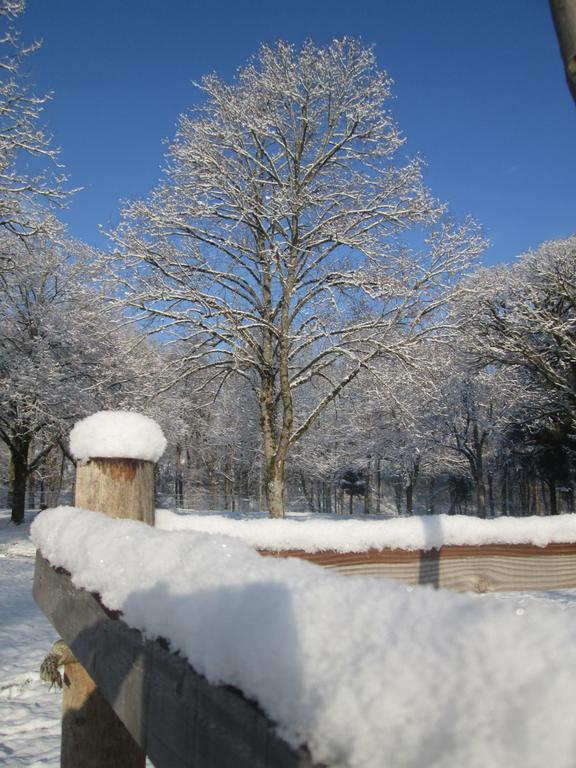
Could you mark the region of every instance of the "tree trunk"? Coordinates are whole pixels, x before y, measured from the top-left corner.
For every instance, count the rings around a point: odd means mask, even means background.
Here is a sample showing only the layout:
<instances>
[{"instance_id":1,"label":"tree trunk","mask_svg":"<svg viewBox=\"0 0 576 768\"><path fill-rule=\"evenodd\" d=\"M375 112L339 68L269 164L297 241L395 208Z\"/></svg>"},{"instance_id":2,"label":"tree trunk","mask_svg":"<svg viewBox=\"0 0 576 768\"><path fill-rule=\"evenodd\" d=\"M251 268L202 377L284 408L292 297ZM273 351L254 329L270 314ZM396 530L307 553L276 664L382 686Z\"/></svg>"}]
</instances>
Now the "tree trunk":
<instances>
[{"instance_id":1,"label":"tree trunk","mask_svg":"<svg viewBox=\"0 0 576 768\"><path fill-rule=\"evenodd\" d=\"M547 485L549 490L550 504L550 515L558 515L559 513L557 502L556 484L554 480L548 480Z\"/></svg>"},{"instance_id":2,"label":"tree trunk","mask_svg":"<svg viewBox=\"0 0 576 768\"><path fill-rule=\"evenodd\" d=\"M574 488L575 487L571 486L567 496L567 500L568 508L569 513L573 514L575 510L574 489Z\"/></svg>"},{"instance_id":3,"label":"tree trunk","mask_svg":"<svg viewBox=\"0 0 576 768\"><path fill-rule=\"evenodd\" d=\"M542 509L545 515L549 515L548 502L546 494L546 481L543 480L539 483L535 477L532 482L532 490L533 508L531 513L535 515L542 515Z\"/></svg>"},{"instance_id":4,"label":"tree trunk","mask_svg":"<svg viewBox=\"0 0 576 768\"><path fill-rule=\"evenodd\" d=\"M493 477L492 473L488 473L488 488L489 508L491 517L495 517L495 503L494 496Z\"/></svg>"},{"instance_id":5,"label":"tree trunk","mask_svg":"<svg viewBox=\"0 0 576 768\"><path fill-rule=\"evenodd\" d=\"M263 376L260 394L260 418L263 442L265 481L265 493L269 518L284 518L285 460L289 449L288 437L291 426L290 414L286 413L286 406L284 405L283 421L279 436L276 420L276 402L274 390L274 382L272 378Z\"/></svg>"},{"instance_id":6,"label":"tree trunk","mask_svg":"<svg viewBox=\"0 0 576 768\"><path fill-rule=\"evenodd\" d=\"M175 451L174 481L174 487L175 503L176 507L183 507L183 485L182 462L182 449L180 445L177 445Z\"/></svg>"},{"instance_id":7,"label":"tree trunk","mask_svg":"<svg viewBox=\"0 0 576 768\"><path fill-rule=\"evenodd\" d=\"M46 506L45 480L45 479L42 475L39 482L39 508L43 510Z\"/></svg>"},{"instance_id":8,"label":"tree trunk","mask_svg":"<svg viewBox=\"0 0 576 768\"><path fill-rule=\"evenodd\" d=\"M224 497L224 506L225 510L235 512L235 480L233 474L234 470L233 465L233 459L230 454L226 454L224 465L223 487Z\"/></svg>"},{"instance_id":9,"label":"tree trunk","mask_svg":"<svg viewBox=\"0 0 576 768\"><path fill-rule=\"evenodd\" d=\"M306 480L303 472L300 472L300 479L302 491L307 504L308 508L311 513L315 513L317 511L314 506L313 493L313 480L310 484L311 488L309 491L306 485Z\"/></svg>"},{"instance_id":10,"label":"tree trunk","mask_svg":"<svg viewBox=\"0 0 576 768\"><path fill-rule=\"evenodd\" d=\"M267 466L266 480L265 483L266 499L270 518L284 518L284 489L285 479L283 462L279 462L271 461Z\"/></svg>"},{"instance_id":11,"label":"tree trunk","mask_svg":"<svg viewBox=\"0 0 576 768\"><path fill-rule=\"evenodd\" d=\"M364 512L366 516L372 513L372 477L373 473L372 462L370 459L368 463L365 476L364 501Z\"/></svg>"},{"instance_id":12,"label":"tree trunk","mask_svg":"<svg viewBox=\"0 0 576 768\"><path fill-rule=\"evenodd\" d=\"M329 483L325 483L324 485L325 503L324 512L330 514L332 513L332 499L331 488Z\"/></svg>"},{"instance_id":13,"label":"tree trunk","mask_svg":"<svg viewBox=\"0 0 576 768\"><path fill-rule=\"evenodd\" d=\"M406 511L408 515L413 515L414 501L414 491L419 475L421 458L417 454L412 463L412 469L408 476L408 482L405 489L406 507Z\"/></svg>"},{"instance_id":14,"label":"tree trunk","mask_svg":"<svg viewBox=\"0 0 576 768\"><path fill-rule=\"evenodd\" d=\"M478 517L482 518L486 518L486 490L483 476L479 476L474 478L475 482L476 503L477 513Z\"/></svg>"},{"instance_id":15,"label":"tree trunk","mask_svg":"<svg viewBox=\"0 0 576 768\"><path fill-rule=\"evenodd\" d=\"M428 490L428 504L427 513L431 515L435 514L435 486L436 480L434 476L431 476L429 481Z\"/></svg>"},{"instance_id":16,"label":"tree trunk","mask_svg":"<svg viewBox=\"0 0 576 768\"><path fill-rule=\"evenodd\" d=\"M11 513L11 521L18 525L24 523L25 515L26 489L28 473L28 457L30 442L27 438L16 438L13 444L10 448L10 453L13 470L13 483Z\"/></svg>"},{"instance_id":17,"label":"tree trunk","mask_svg":"<svg viewBox=\"0 0 576 768\"><path fill-rule=\"evenodd\" d=\"M448 515L454 515L456 511L456 490L452 483L449 486L449 504Z\"/></svg>"},{"instance_id":18,"label":"tree trunk","mask_svg":"<svg viewBox=\"0 0 576 768\"><path fill-rule=\"evenodd\" d=\"M520 514L524 516L528 515L530 510L531 496L531 487L526 472L522 472L520 480L520 501L521 507Z\"/></svg>"},{"instance_id":19,"label":"tree trunk","mask_svg":"<svg viewBox=\"0 0 576 768\"><path fill-rule=\"evenodd\" d=\"M395 476L392 481L394 490L395 502L397 513L397 515L401 515L402 511L402 495L403 491L401 479Z\"/></svg>"},{"instance_id":20,"label":"tree trunk","mask_svg":"<svg viewBox=\"0 0 576 768\"><path fill-rule=\"evenodd\" d=\"M413 513L413 501L414 485L410 481L405 488L406 509L406 513L411 516Z\"/></svg>"},{"instance_id":21,"label":"tree trunk","mask_svg":"<svg viewBox=\"0 0 576 768\"><path fill-rule=\"evenodd\" d=\"M486 489L484 475L484 465L483 458L486 435L485 431L481 434L477 423L474 423L473 430L473 439L474 451L469 457L475 488L477 515L482 518L486 518L487 514L486 505Z\"/></svg>"},{"instance_id":22,"label":"tree trunk","mask_svg":"<svg viewBox=\"0 0 576 768\"><path fill-rule=\"evenodd\" d=\"M550 0L550 4L564 65L567 82L571 93L576 104L576 0Z\"/></svg>"},{"instance_id":23,"label":"tree trunk","mask_svg":"<svg viewBox=\"0 0 576 768\"><path fill-rule=\"evenodd\" d=\"M508 472L506 467L503 468L501 479L501 514L505 515L509 515L509 506L508 483Z\"/></svg>"}]
</instances>

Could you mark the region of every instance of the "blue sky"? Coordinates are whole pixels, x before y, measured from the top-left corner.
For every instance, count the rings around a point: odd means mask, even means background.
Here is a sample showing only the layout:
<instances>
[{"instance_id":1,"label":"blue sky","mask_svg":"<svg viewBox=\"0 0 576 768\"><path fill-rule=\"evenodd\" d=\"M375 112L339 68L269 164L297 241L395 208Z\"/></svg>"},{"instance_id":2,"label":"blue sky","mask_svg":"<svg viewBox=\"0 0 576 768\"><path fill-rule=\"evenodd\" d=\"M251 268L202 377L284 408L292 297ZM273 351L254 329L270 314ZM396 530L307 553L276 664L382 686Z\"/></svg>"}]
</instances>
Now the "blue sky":
<instances>
[{"instance_id":1,"label":"blue sky","mask_svg":"<svg viewBox=\"0 0 576 768\"><path fill-rule=\"evenodd\" d=\"M173 137L177 116L199 97L191 82L212 70L229 79L261 43L285 39L297 43L309 37L320 44L347 33L375 46L379 63L395 80L393 112L406 136L408 152L423 156L428 164L426 179L434 194L446 201L457 216L470 213L481 223L492 243L485 262L508 260L547 239L563 237L576 232L576 110L566 87L547 0L305 0L286 0L277 4L258 0L222 0L218 3L198 0L29 0L25 15L18 21L25 40L43 39L43 48L28 59L27 69L39 92L52 89L55 98L45 111L45 121L52 132L73 185L83 187L64 216L73 235L101 246L98 225L111 226L117 219L121 200L144 196L160 176L165 146L162 141Z\"/></svg>"}]
</instances>

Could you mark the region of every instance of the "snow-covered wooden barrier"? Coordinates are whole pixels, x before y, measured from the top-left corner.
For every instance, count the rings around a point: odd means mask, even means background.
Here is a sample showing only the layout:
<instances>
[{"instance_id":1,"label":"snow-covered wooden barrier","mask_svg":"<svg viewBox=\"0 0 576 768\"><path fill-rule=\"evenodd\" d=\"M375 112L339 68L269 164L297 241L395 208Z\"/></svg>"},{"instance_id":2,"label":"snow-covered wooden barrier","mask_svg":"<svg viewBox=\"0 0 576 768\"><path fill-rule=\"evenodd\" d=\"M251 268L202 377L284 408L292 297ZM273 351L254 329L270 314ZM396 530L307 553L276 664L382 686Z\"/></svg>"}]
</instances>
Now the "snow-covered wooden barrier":
<instances>
[{"instance_id":1,"label":"snow-covered wooden barrier","mask_svg":"<svg viewBox=\"0 0 576 768\"><path fill-rule=\"evenodd\" d=\"M313 768L307 750L294 750L275 734L273 725L257 706L232 687L211 685L180 656L169 651L166 642L147 640L141 632L127 626L118 613L106 609L97 595L75 587L66 571L54 568L38 553L35 572L34 598L96 685L100 694L111 707L142 753L148 755L157 768ZM72 760L64 756L62 764L66 768L128 768L125 746L119 752L117 734L101 732L102 712L84 708L77 716L86 718L79 737L85 742L77 747Z\"/></svg>"},{"instance_id":2,"label":"snow-covered wooden barrier","mask_svg":"<svg viewBox=\"0 0 576 768\"><path fill-rule=\"evenodd\" d=\"M75 508L61 508L42 513L33 524L32 536L47 561L71 573L77 592L97 593L108 611L122 613L122 622L152 638L162 637L213 685L232 685L259 706L293 750L305 744L315 764L353 768L421 768L425 765L542 768L572 768L576 763L576 711L572 705L576 689L576 612L570 609L570 595L561 607L538 600L470 596L446 590L411 588L385 579L347 578L297 559L265 558L238 539L189 531L172 532ZM90 644L99 664L106 664L103 639ZM190 728L188 719L175 717L182 729ZM142 706L150 713L145 693Z\"/></svg>"},{"instance_id":3,"label":"snow-covered wooden barrier","mask_svg":"<svg viewBox=\"0 0 576 768\"><path fill-rule=\"evenodd\" d=\"M159 767L187 765L221 767L339 765L348 768L421 768L425 765L541 768L572 768L576 763L576 624L574 611L404 586L383 579L346 579L298 559L261 557L255 539L249 545L235 537L189 530L176 534L129 520L116 520L77 507L48 510L33 523L32 535L39 551L35 597L91 675L133 738ZM525 546L555 546L564 521L552 532L535 523ZM421 529L427 546L454 546L450 530ZM114 766L113 760L69 762L63 766ZM338 534L354 547L354 533L343 524ZM294 548L294 538L273 550Z\"/></svg>"},{"instance_id":4,"label":"snow-covered wooden barrier","mask_svg":"<svg viewBox=\"0 0 576 768\"><path fill-rule=\"evenodd\" d=\"M484 520L469 517L444 515L373 521L365 520L297 520L269 521L261 519L232 519L216 515L179 515L167 510L158 510L156 526L168 530L191 530L239 538L264 556L302 559L342 574L384 577L412 586L423 585L475 593L567 589L576 587L576 515Z\"/></svg>"},{"instance_id":5,"label":"snow-covered wooden barrier","mask_svg":"<svg viewBox=\"0 0 576 768\"><path fill-rule=\"evenodd\" d=\"M96 594L75 587L67 571L53 567L38 551L33 591L35 600L63 639L65 647L61 757L61 768L144 768L147 754L158 768L178 768L188 766L218 768L312 768L306 749L293 750L274 733L274 727L260 709L231 687L211 685L177 654L170 652L164 642L147 640L142 633L127 626L118 612L108 610ZM84 509L102 512L108 516L154 524L154 465L164 450L165 440L158 426L150 420L133 413L103 412L78 423L71 434L70 448L77 461L75 504ZM76 537L76 545L82 549L81 537Z\"/></svg>"}]
</instances>

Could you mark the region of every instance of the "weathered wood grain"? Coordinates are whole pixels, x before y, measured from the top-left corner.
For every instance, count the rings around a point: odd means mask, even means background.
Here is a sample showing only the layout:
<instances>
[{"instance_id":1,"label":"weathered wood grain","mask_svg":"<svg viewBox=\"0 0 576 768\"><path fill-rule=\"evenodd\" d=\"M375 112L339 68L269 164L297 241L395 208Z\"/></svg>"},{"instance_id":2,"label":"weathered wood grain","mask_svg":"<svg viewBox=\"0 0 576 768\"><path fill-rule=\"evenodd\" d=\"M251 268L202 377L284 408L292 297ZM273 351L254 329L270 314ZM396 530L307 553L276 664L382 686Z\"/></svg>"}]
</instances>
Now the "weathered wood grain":
<instances>
[{"instance_id":1,"label":"weathered wood grain","mask_svg":"<svg viewBox=\"0 0 576 768\"><path fill-rule=\"evenodd\" d=\"M133 459L103 458L94 458L77 466L76 475L75 506L85 509L99 511L115 518L127 518L140 520L154 526L154 466L152 462Z\"/></svg>"},{"instance_id":2,"label":"weathered wood grain","mask_svg":"<svg viewBox=\"0 0 576 768\"><path fill-rule=\"evenodd\" d=\"M299 550L274 551L260 550L261 555L279 557L297 557L317 564L345 575L367 575L393 579L409 585L431 585L435 587L475 592L516 591L576 588L576 544L551 544L545 547L524 545L445 546L437 550L411 551L394 549L370 550L358 553L343 553L332 551L309 553Z\"/></svg>"},{"instance_id":3,"label":"weathered wood grain","mask_svg":"<svg viewBox=\"0 0 576 768\"><path fill-rule=\"evenodd\" d=\"M150 757L156 768L314 768L309 755L305 750L294 751L275 734L273 725L255 704L245 699L239 691L229 687L211 685L177 654L169 652L161 643L146 640L141 633L128 627L117 614L110 613L94 595L74 587L68 574L55 569L38 553L34 584L34 598L89 674L133 738ZM115 766L114 762L103 762L101 768Z\"/></svg>"}]
</instances>

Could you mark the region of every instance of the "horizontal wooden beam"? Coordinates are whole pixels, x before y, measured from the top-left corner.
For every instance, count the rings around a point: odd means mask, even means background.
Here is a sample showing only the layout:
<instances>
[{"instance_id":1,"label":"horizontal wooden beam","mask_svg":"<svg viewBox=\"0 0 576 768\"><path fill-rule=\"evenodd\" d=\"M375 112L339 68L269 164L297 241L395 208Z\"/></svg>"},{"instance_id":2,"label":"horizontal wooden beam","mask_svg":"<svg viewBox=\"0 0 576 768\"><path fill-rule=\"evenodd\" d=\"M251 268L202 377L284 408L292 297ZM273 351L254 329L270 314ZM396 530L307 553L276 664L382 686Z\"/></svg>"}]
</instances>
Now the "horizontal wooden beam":
<instances>
[{"instance_id":1,"label":"horizontal wooden beam","mask_svg":"<svg viewBox=\"0 0 576 768\"><path fill-rule=\"evenodd\" d=\"M176 653L171 653L163 643L146 640L141 633L128 627L118 614L108 611L96 596L73 585L68 573L54 568L38 553L33 587L34 599L91 677L133 737L158 768L314 768L307 750L294 751L275 734L273 725L257 706L232 687L212 685Z\"/></svg>"},{"instance_id":2,"label":"horizontal wooden beam","mask_svg":"<svg viewBox=\"0 0 576 768\"><path fill-rule=\"evenodd\" d=\"M576 544L551 544L543 548L534 545L495 545L463 546L444 546L438 549L425 550L373 549L359 553L330 551L311 553L300 550L287 550L281 551L259 550L261 555L279 557L295 557L309 561L345 575L368 575L393 579L411 585L430 585L435 587L482 593L487 592L518 591L576 588Z\"/></svg>"}]
</instances>

